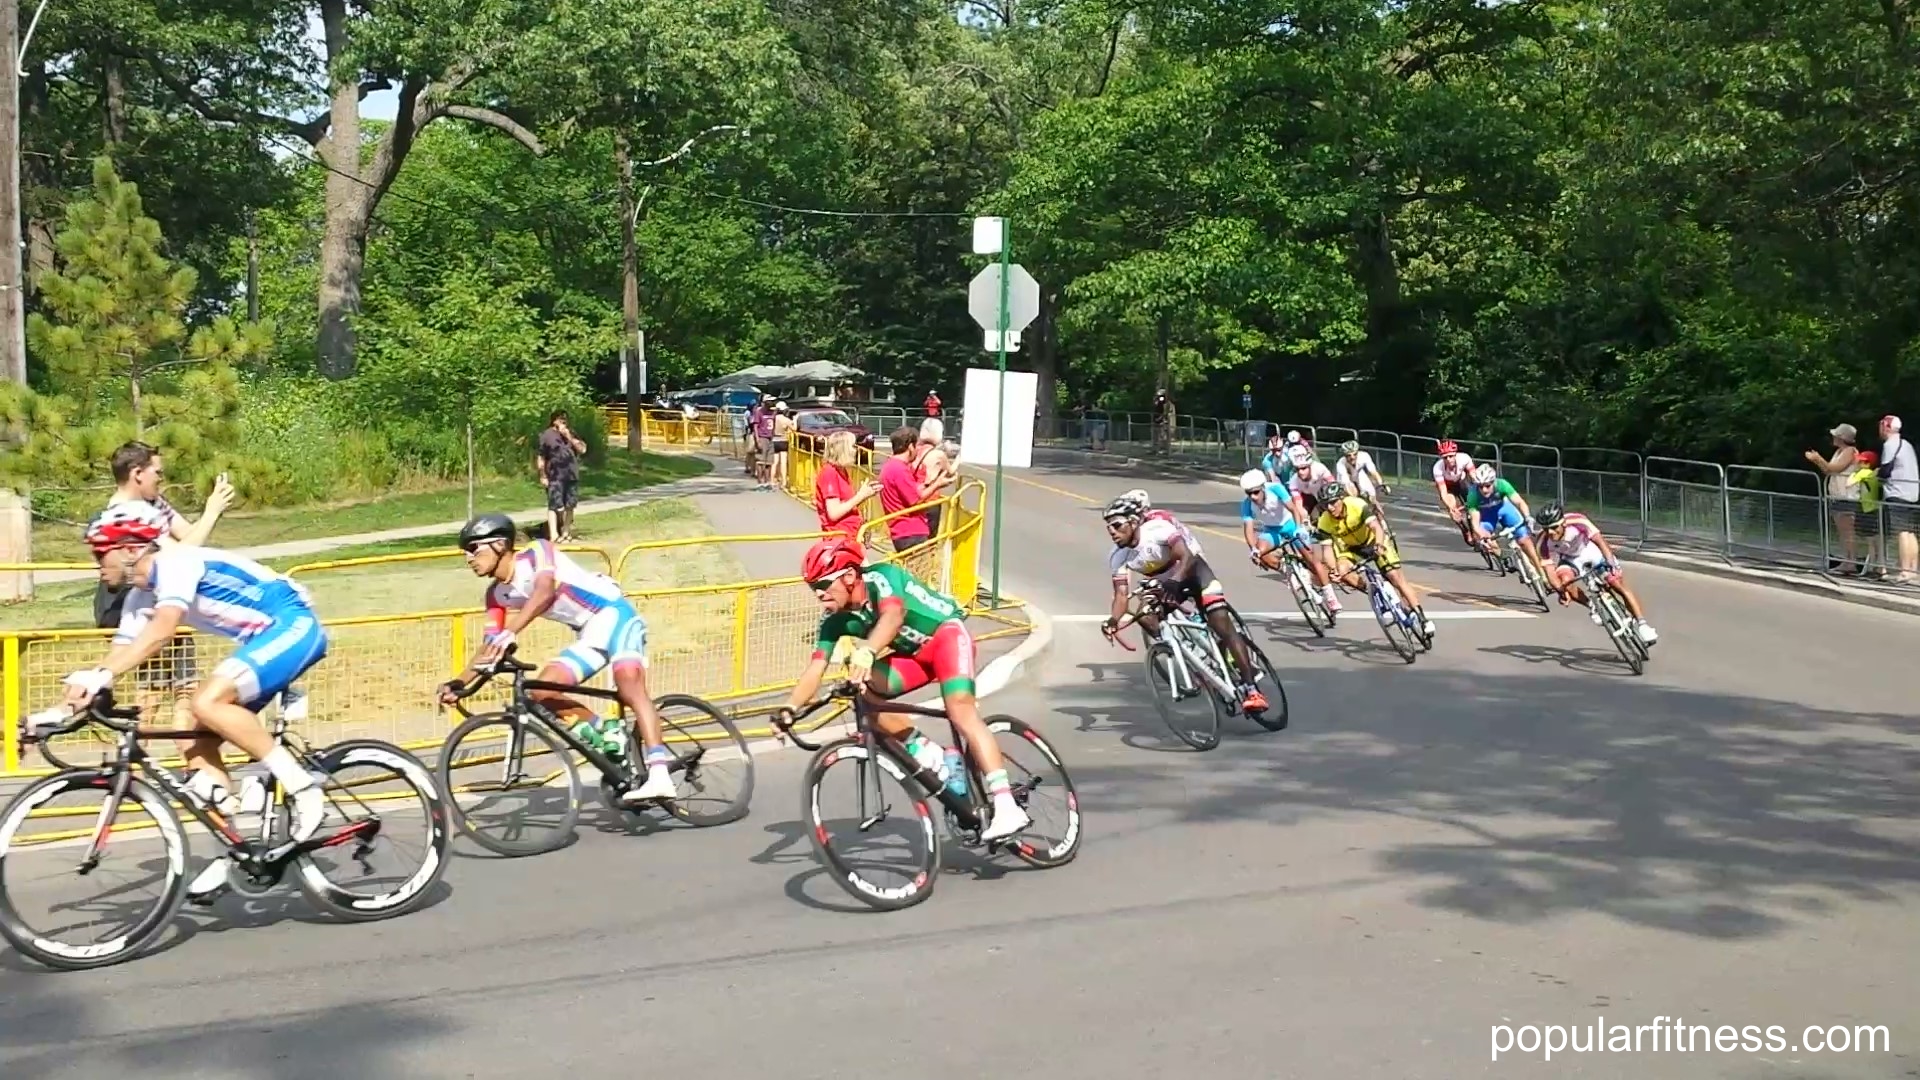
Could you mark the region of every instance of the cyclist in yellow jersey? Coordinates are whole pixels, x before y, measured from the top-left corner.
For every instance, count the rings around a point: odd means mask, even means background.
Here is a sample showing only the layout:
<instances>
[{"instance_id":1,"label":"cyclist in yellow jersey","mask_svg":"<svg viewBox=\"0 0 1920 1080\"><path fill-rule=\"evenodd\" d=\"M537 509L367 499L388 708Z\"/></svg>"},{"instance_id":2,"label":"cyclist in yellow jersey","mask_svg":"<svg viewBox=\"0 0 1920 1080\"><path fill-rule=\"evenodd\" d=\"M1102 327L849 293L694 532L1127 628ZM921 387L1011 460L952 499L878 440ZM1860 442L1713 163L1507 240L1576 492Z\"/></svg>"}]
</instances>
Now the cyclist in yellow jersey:
<instances>
[{"instance_id":1,"label":"cyclist in yellow jersey","mask_svg":"<svg viewBox=\"0 0 1920 1080\"><path fill-rule=\"evenodd\" d=\"M1370 503L1352 494L1336 479L1321 487L1316 530L1357 559L1371 559L1420 620L1425 635L1433 636L1434 627L1401 567L1401 561L1391 537ZM1332 564L1338 579L1348 588L1358 591L1364 590L1364 583L1358 574L1335 560Z\"/></svg>"}]
</instances>

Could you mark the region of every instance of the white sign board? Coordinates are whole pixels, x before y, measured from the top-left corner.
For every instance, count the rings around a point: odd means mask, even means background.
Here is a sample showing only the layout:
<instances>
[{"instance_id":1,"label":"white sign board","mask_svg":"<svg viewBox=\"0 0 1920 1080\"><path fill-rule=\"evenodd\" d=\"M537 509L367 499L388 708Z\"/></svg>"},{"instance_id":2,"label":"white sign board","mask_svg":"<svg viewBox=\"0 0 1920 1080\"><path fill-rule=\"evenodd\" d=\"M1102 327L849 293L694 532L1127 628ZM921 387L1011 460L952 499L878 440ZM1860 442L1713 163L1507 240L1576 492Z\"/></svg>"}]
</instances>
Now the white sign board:
<instances>
[{"instance_id":1,"label":"white sign board","mask_svg":"<svg viewBox=\"0 0 1920 1080\"><path fill-rule=\"evenodd\" d=\"M999 352L999 335L998 331L989 330L984 332L984 349L989 352ZM1006 352L1019 352L1022 331L1011 330L1006 333Z\"/></svg>"},{"instance_id":2,"label":"white sign board","mask_svg":"<svg viewBox=\"0 0 1920 1080\"><path fill-rule=\"evenodd\" d=\"M1039 286L1021 264L1013 264L1008 268L1007 279L1008 330L1022 331L1037 317L1039 310ZM1001 297L1001 266L996 263L983 268L969 283L969 313L983 330L997 330L999 325L999 309Z\"/></svg>"},{"instance_id":3,"label":"white sign board","mask_svg":"<svg viewBox=\"0 0 1920 1080\"><path fill-rule=\"evenodd\" d=\"M972 222L972 252L977 255L998 255L1004 246L1005 229L1005 219L1001 217L975 217Z\"/></svg>"},{"instance_id":4,"label":"white sign board","mask_svg":"<svg viewBox=\"0 0 1920 1080\"><path fill-rule=\"evenodd\" d=\"M1037 376L1034 372L1005 372L1005 414L1000 409L1001 372L990 369L969 368L966 372L962 404L965 422L960 437L960 459L962 463L982 467L994 467L999 421L1003 414L1006 427L1001 464L1007 467L1022 468L1031 467L1037 394Z\"/></svg>"}]
</instances>

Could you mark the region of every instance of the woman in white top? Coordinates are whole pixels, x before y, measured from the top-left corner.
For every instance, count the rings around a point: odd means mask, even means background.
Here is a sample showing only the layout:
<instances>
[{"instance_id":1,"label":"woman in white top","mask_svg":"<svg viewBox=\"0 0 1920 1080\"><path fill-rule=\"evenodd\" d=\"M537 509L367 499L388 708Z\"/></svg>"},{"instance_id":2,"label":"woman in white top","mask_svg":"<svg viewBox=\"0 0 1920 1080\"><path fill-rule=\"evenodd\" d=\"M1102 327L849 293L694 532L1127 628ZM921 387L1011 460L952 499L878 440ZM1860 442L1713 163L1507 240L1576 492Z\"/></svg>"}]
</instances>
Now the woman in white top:
<instances>
[{"instance_id":1,"label":"woman in white top","mask_svg":"<svg viewBox=\"0 0 1920 1080\"><path fill-rule=\"evenodd\" d=\"M1849 479L1857 466L1857 430L1852 424L1841 423L1829 430L1835 448L1830 456L1823 456L1817 450L1808 449L1803 456L1826 477L1826 494L1839 548L1844 555L1844 560L1828 558L1828 570L1851 574L1855 568L1855 513L1859 509L1857 485Z\"/></svg>"},{"instance_id":2,"label":"woman in white top","mask_svg":"<svg viewBox=\"0 0 1920 1080\"><path fill-rule=\"evenodd\" d=\"M771 444L772 455L771 482L776 490L786 490L790 444L795 421L785 401L777 401L774 406L774 415Z\"/></svg>"},{"instance_id":3,"label":"woman in white top","mask_svg":"<svg viewBox=\"0 0 1920 1080\"><path fill-rule=\"evenodd\" d=\"M946 494L959 481L959 473L956 461L946 448L942 421L934 416L921 421L918 431L918 441L922 453L914 465L926 499ZM943 507L936 505L926 511L931 536L939 536Z\"/></svg>"}]
</instances>

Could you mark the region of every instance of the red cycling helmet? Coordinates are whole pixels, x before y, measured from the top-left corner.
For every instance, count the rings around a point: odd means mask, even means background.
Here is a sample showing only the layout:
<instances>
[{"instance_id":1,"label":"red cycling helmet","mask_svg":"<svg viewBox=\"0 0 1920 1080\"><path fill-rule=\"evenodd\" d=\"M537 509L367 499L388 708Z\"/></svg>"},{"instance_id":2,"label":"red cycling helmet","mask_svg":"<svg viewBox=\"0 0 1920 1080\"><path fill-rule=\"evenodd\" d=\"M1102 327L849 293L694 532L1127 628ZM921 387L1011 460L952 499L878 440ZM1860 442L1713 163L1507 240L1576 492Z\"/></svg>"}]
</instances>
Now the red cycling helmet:
<instances>
[{"instance_id":1,"label":"red cycling helmet","mask_svg":"<svg viewBox=\"0 0 1920 1080\"><path fill-rule=\"evenodd\" d=\"M1449 439L1440 441L1438 445L1438 453L1443 456L1457 453L1459 450L1457 443Z\"/></svg>"},{"instance_id":2,"label":"red cycling helmet","mask_svg":"<svg viewBox=\"0 0 1920 1080\"><path fill-rule=\"evenodd\" d=\"M830 579L849 569L857 569L864 564L864 552L859 542L844 536L833 536L818 541L804 556L802 562L802 577L810 583Z\"/></svg>"},{"instance_id":3,"label":"red cycling helmet","mask_svg":"<svg viewBox=\"0 0 1920 1080\"><path fill-rule=\"evenodd\" d=\"M130 501L107 508L86 527L84 537L97 559L113 549L125 547L144 547L157 543L167 528L158 509L145 501Z\"/></svg>"}]
</instances>

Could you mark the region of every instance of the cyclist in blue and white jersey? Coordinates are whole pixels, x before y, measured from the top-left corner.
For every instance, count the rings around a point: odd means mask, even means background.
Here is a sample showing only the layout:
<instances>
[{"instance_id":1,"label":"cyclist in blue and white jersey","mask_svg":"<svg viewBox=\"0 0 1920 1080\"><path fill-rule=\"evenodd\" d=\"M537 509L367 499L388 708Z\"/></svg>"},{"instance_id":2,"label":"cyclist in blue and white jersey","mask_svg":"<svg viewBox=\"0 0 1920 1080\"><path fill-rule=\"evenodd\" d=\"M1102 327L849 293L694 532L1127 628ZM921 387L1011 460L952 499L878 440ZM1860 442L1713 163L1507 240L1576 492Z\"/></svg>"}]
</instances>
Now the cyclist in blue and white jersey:
<instances>
[{"instance_id":1,"label":"cyclist in blue and white jersey","mask_svg":"<svg viewBox=\"0 0 1920 1080\"><path fill-rule=\"evenodd\" d=\"M310 839L324 821L325 796L308 770L258 722L257 712L326 655L328 639L304 587L247 558L211 548L180 545L160 547L170 523L151 503L131 501L110 506L86 528L85 537L98 562L101 580L108 589L129 589L111 649L98 667L67 675L66 705L77 712L115 679L162 651L182 625L236 640L239 646L196 691L189 706L196 727L211 734L191 742L183 753L194 772L187 787L214 807L231 814L228 795L233 784L218 755L221 741L231 743L268 768L292 800L291 838L296 841ZM190 898L206 901L226 885L228 859L210 863L189 886Z\"/></svg>"},{"instance_id":2,"label":"cyclist in blue and white jersey","mask_svg":"<svg viewBox=\"0 0 1920 1080\"><path fill-rule=\"evenodd\" d=\"M456 688L472 679L478 668L495 659L534 621L545 616L578 632L577 642L543 667L537 678L542 681L580 685L611 665L615 690L635 716L647 779L621 796L621 804L629 807L676 796L669 768L674 758L664 745L663 724L646 684L646 624L612 578L581 567L549 541L539 540L515 552L515 525L505 514L480 514L463 527L457 539L472 573L489 581L485 596L488 629L483 645L466 671L442 687L442 702L457 700ZM593 709L568 694L550 691L528 691L533 698L558 715L572 720L599 721Z\"/></svg>"},{"instance_id":3,"label":"cyclist in blue and white jersey","mask_svg":"<svg viewBox=\"0 0 1920 1080\"><path fill-rule=\"evenodd\" d=\"M1340 604L1327 571L1308 542L1309 531L1301 527L1292 512L1290 493L1284 484L1268 481L1262 470L1249 470L1241 476L1243 533L1253 562L1268 569L1279 569L1278 558L1269 561L1271 553L1283 547L1294 550L1308 568L1330 612L1338 613Z\"/></svg>"}]
</instances>

